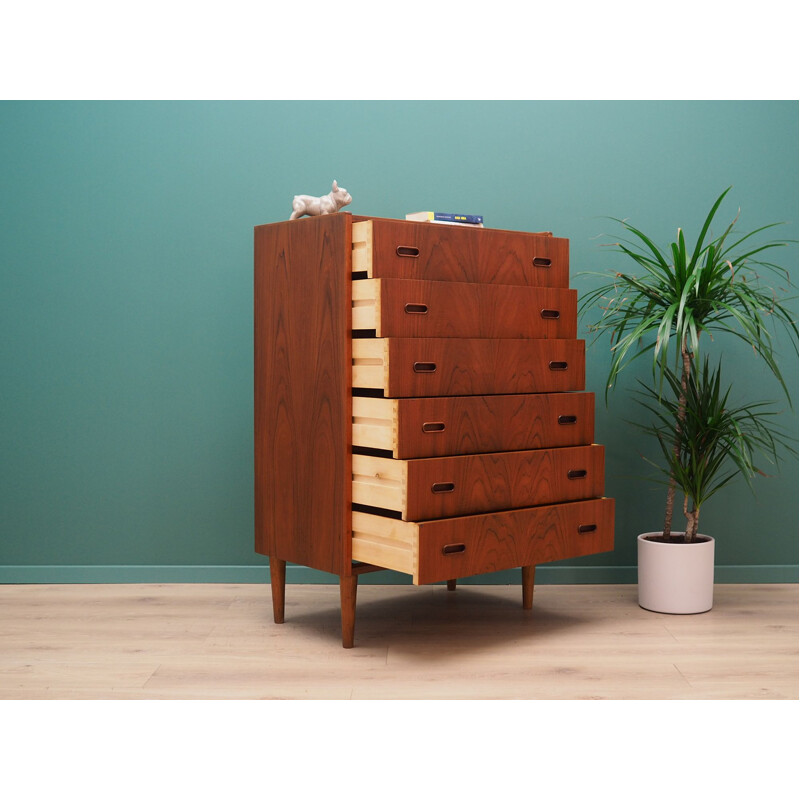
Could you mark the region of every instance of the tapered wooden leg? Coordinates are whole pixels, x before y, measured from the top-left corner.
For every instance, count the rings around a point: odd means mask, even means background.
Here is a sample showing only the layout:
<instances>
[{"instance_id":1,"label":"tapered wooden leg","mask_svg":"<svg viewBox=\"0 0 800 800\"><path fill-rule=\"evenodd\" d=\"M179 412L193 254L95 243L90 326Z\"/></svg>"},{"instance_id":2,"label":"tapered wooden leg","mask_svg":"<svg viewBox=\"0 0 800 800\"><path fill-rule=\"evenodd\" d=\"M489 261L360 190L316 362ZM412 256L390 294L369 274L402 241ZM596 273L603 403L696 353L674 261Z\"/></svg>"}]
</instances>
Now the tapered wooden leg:
<instances>
[{"instance_id":1,"label":"tapered wooden leg","mask_svg":"<svg viewBox=\"0 0 800 800\"><path fill-rule=\"evenodd\" d=\"M448 591L456 591L457 579L449 579L451 580L447 580L447 587Z\"/></svg>"},{"instance_id":2,"label":"tapered wooden leg","mask_svg":"<svg viewBox=\"0 0 800 800\"><path fill-rule=\"evenodd\" d=\"M344 648L352 648L354 645L354 634L355 614L358 574L348 576L340 576L341 622L342 620L342 643Z\"/></svg>"},{"instance_id":3,"label":"tapered wooden leg","mask_svg":"<svg viewBox=\"0 0 800 800\"><path fill-rule=\"evenodd\" d=\"M535 565L531 566L522 566L522 601L523 609L528 610L532 609L532 605L534 586Z\"/></svg>"},{"instance_id":4,"label":"tapered wooden leg","mask_svg":"<svg viewBox=\"0 0 800 800\"><path fill-rule=\"evenodd\" d=\"M270 578L273 607L274 622L279 624L284 622L285 591L286 561L269 556Z\"/></svg>"}]
</instances>

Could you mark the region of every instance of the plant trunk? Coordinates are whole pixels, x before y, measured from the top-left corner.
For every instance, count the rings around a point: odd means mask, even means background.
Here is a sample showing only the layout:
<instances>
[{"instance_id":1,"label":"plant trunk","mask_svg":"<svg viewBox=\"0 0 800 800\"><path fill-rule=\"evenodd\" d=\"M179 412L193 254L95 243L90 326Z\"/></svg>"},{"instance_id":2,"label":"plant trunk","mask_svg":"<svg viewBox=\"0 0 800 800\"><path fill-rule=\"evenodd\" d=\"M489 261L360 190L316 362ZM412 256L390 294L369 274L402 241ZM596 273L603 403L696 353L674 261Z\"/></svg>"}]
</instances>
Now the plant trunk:
<instances>
[{"instance_id":1,"label":"plant trunk","mask_svg":"<svg viewBox=\"0 0 800 800\"><path fill-rule=\"evenodd\" d=\"M685 542L693 542L696 536L699 518L699 508L695 506L691 512L687 510L688 501L684 500L684 511L687 521L685 537Z\"/></svg>"},{"instance_id":2,"label":"plant trunk","mask_svg":"<svg viewBox=\"0 0 800 800\"><path fill-rule=\"evenodd\" d=\"M682 368L681 381L681 393L679 399L675 432L674 457L678 458L680 451L680 440L686 413L688 380L691 370L691 362L692 354L687 350L685 337L681 343ZM663 534L664 538L669 538L671 534L676 486L674 475L671 475L667 495ZM689 533L687 527L686 538L689 541Z\"/></svg>"}]
</instances>

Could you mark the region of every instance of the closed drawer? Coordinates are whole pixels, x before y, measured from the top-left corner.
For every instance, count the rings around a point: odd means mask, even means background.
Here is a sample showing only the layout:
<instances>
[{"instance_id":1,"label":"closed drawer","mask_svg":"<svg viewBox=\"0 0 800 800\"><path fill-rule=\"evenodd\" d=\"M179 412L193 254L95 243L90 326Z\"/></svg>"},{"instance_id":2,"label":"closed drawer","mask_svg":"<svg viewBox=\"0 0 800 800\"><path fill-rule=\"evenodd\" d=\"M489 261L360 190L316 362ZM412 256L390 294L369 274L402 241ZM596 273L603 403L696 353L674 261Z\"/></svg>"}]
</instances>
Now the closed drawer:
<instances>
[{"instance_id":1,"label":"closed drawer","mask_svg":"<svg viewBox=\"0 0 800 800\"><path fill-rule=\"evenodd\" d=\"M492 395L469 397L384 398L353 397L352 442L354 446L390 451L396 459L410 459L471 453L488 453L539 448L566 447L591 444L594 438L594 393L571 393L510 395Z\"/></svg>"},{"instance_id":2,"label":"closed drawer","mask_svg":"<svg viewBox=\"0 0 800 800\"><path fill-rule=\"evenodd\" d=\"M352 343L353 369L353 388L381 389L386 397L414 397L573 391L584 389L584 340L453 339L441 338L388 338L384 339L354 339Z\"/></svg>"},{"instance_id":3,"label":"closed drawer","mask_svg":"<svg viewBox=\"0 0 800 800\"><path fill-rule=\"evenodd\" d=\"M577 333L577 294L576 290L519 286L388 279L353 280L352 293L352 326L354 330L375 330L378 337L451 337L474 338L575 338Z\"/></svg>"},{"instance_id":4,"label":"closed drawer","mask_svg":"<svg viewBox=\"0 0 800 800\"><path fill-rule=\"evenodd\" d=\"M599 497L603 494L604 482L603 446L591 446L403 460L355 454L352 458L352 501L358 504L399 512L404 520L418 521Z\"/></svg>"},{"instance_id":5,"label":"closed drawer","mask_svg":"<svg viewBox=\"0 0 800 800\"><path fill-rule=\"evenodd\" d=\"M352 551L354 559L412 575L414 584L429 583L610 551L614 545L614 499L604 498L423 522L409 522L356 511L352 515L353 540Z\"/></svg>"},{"instance_id":6,"label":"closed drawer","mask_svg":"<svg viewBox=\"0 0 800 800\"><path fill-rule=\"evenodd\" d=\"M352 269L354 273L364 273L371 278L398 278L554 287L565 288L569 287L569 240L550 235L387 219L355 221L352 226Z\"/></svg>"}]
</instances>

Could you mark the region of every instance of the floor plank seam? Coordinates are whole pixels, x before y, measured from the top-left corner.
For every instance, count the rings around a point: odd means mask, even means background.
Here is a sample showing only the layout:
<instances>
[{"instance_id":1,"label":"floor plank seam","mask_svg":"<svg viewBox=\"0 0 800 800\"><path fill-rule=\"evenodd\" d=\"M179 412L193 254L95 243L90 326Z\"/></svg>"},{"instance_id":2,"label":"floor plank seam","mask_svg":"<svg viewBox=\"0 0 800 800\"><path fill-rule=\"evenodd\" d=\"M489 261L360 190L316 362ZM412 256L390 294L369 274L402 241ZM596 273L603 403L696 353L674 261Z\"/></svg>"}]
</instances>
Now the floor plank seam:
<instances>
[{"instance_id":1,"label":"floor plank seam","mask_svg":"<svg viewBox=\"0 0 800 800\"><path fill-rule=\"evenodd\" d=\"M673 666L678 673L684 681L690 688L694 688L690 681L685 676L677 665L677 664L673 663Z\"/></svg>"},{"instance_id":2,"label":"floor plank seam","mask_svg":"<svg viewBox=\"0 0 800 800\"><path fill-rule=\"evenodd\" d=\"M680 643L680 641L669 628L667 625L663 625L664 630L669 634L676 643Z\"/></svg>"},{"instance_id":3,"label":"floor plank seam","mask_svg":"<svg viewBox=\"0 0 800 800\"><path fill-rule=\"evenodd\" d=\"M155 676L156 674L161 668L164 664L159 663L153 671L141 686L140 689L145 690L150 682Z\"/></svg>"}]
</instances>

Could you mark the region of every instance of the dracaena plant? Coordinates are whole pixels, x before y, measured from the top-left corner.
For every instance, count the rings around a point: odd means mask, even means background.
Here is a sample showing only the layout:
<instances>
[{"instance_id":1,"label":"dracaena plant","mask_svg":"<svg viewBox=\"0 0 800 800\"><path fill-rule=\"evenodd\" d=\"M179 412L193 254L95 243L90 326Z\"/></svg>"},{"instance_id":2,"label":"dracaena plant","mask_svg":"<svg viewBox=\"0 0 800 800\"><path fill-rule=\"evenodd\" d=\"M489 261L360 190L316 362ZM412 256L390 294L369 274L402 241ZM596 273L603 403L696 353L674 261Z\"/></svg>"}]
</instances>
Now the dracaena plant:
<instances>
[{"instance_id":1,"label":"dracaena plant","mask_svg":"<svg viewBox=\"0 0 800 800\"><path fill-rule=\"evenodd\" d=\"M778 413L770 408L775 404L764 402L736 404L730 398L731 387L723 388L721 377L721 365L711 370L707 356L701 368L692 369L684 384L681 377L668 368L663 372L667 386L661 396L656 389L639 381L641 389L637 393L637 401L649 411L652 419L650 424L633 423L647 434L656 438L664 458L662 465L646 459L662 473L664 483L674 482L684 494L683 512L686 518L685 541L692 542L697 534L701 505L736 477L742 475L751 487L754 476L767 474L756 464L760 457L773 465L777 463L779 450L785 449L794 453L789 436L774 422ZM683 421L676 438L675 423L682 402Z\"/></svg>"},{"instance_id":2,"label":"dracaena plant","mask_svg":"<svg viewBox=\"0 0 800 800\"><path fill-rule=\"evenodd\" d=\"M785 269L769 260L770 252L787 245L790 239L759 241L762 234L782 223L771 223L743 233L737 230L738 214L717 237L711 234L712 223L730 186L715 201L693 245L687 246L683 230L678 228L676 240L662 250L650 237L624 220L613 218L632 239L622 239L609 246L628 258L636 270L602 275L606 282L585 294L580 307L581 315L599 304L603 314L589 327L598 338L610 332L612 357L605 395L614 387L623 368L634 359L651 352L657 392L660 397L671 358L681 386L675 407L673 453L676 458L686 416L686 394L693 363L706 339L711 340L714 334L728 334L746 342L763 360L789 397L789 393L774 355L774 331L782 329L790 333L796 351L797 326L786 306L785 288L792 285ZM664 537L671 533L675 493L675 475L668 487L664 524ZM777 290L766 283L765 277L773 278L780 285Z\"/></svg>"}]
</instances>

